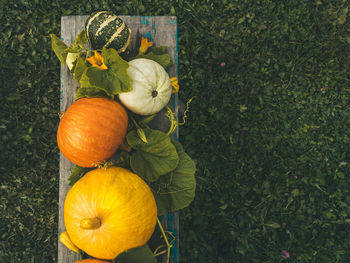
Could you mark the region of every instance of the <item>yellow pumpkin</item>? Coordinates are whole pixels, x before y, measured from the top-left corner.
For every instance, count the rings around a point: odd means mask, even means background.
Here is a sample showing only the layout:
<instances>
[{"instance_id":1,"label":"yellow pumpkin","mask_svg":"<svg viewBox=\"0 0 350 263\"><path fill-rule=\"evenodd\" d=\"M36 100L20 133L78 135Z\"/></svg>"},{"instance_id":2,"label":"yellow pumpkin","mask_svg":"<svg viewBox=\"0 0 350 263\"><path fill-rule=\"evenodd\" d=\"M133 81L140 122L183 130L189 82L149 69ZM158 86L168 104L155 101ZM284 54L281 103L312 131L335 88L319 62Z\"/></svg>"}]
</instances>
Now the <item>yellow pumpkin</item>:
<instances>
[{"instance_id":1,"label":"yellow pumpkin","mask_svg":"<svg viewBox=\"0 0 350 263\"><path fill-rule=\"evenodd\" d=\"M137 175L126 169L118 167L111 167L109 168L99 168L91 171L86 174L77 182L73 186L68 192L64 204L64 219L66 230L71 240L77 247L93 257L108 260L113 259L126 250L146 244L154 231L157 219L157 206L152 192L147 184Z\"/></svg>"}]
</instances>

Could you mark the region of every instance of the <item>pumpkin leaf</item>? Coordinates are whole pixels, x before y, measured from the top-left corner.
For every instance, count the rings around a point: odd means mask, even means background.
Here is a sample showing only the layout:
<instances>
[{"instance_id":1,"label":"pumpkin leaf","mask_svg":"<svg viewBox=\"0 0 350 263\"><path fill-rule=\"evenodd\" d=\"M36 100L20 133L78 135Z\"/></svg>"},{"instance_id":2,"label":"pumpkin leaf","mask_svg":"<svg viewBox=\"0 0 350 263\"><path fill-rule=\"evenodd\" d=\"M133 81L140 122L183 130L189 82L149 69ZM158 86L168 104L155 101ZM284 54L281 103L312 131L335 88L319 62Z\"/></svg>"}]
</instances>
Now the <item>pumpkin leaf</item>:
<instances>
[{"instance_id":1,"label":"pumpkin leaf","mask_svg":"<svg viewBox=\"0 0 350 263\"><path fill-rule=\"evenodd\" d=\"M115 263L156 263L157 261L151 250L148 245L144 245L144 246L134 248L121 254L116 258L112 261Z\"/></svg>"},{"instance_id":2,"label":"pumpkin leaf","mask_svg":"<svg viewBox=\"0 0 350 263\"><path fill-rule=\"evenodd\" d=\"M151 52L156 55L159 55L168 54L168 47L166 46L161 46L157 47L152 47L150 48L150 52Z\"/></svg>"},{"instance_id":3,"label":"pumpkin leaf","mask_svg":"<svg viewBox=\"0 0 350 263\"><path fill-rule=\"evenodd\" d=\"M194 176L196 169L194 161L186 154L180 142L173 142L180 158L179 163L175 170L166 175L160 177L156 182L152 183L151 187L154 192L155 199L157 204L158 211L158 215L164 215L169 211L173 211L182 209L186 207L191 203L194 198L195 194L196 184L195 176Z\"/></svg>"},{"instance_id":4,"label":"pumpkin leaf","mask_svg":"<svg viewBox=\"0 0 350 263\"><path fill-rule=\"evenodd\" d=\"M273 228L280 228L281 227L279 223L273 222L264 224L266 226Z\"/></svg>"},{"instance_id":5,"label":"pumpkin leaf","mask_svg":"<svg viewBox=\"0 0 350 263\"><path fill-rule=\"evenodd\" d=\"M104 70L96 67L87 67L83 72L80 77L79 81L83 87L95 87L104 90L108 96L113 96L118 94L121 92L126 92L131 90L130 80L127 71L129 64L120 57L117 52L113 49L105 49L104 47L101 54L105 61L105 63L108 69Z\"/></svg>"},{"instance_id":6,"label":"pumpkin leaf","mask_svg":"<svg viewBox=\"0 0 350 263\"><path fill-rule=\"evenodd\" d=\"M84 168L76 165L72 168L71 173L68 179L70 187L71 186L72 186L81 178L89 171L93 169L91 168Z\"/></svg>"},{"instance_id":7,"label":"pumpkin leaf","mask_svg":"<svg viewBox=\"0 0 350 263\"><path fill-rule=\"evenodd\" d=\"M88 67L86 62L85 61L85 60L80 57L76 60L76 63L73 69L73 75L75 80L79 83L82 76L85 71Z\"/></svg>"},{"instance_id":8,"label":"pumpkin leaf","mask_svg":"<svg viewBox=\"0 0 350 263\"><path fill-rule=\"evenodd\" d=\"M129 66L128 62L127 62L121 58L116 50L112 48L108 49L104 48L102 50L102 56L105 60L105 63L111 72L117 77L120 82L120 91L117 93L130 91L131 89L130 79L128 75L127 70Z\"/></svg>"},{"instance_id":9,"label":"pumpkin leaf","mask_svg":"<svg viewBox=\"0 0 350 263\"><path fill-rule=\"evenodd\" d=\"M167 46L159 46L161 47L151 48L153 49L146 54L140 54L134 57L133 59L140 58L144 58L152 60L158 63L165 69L166 69L173 65L173 63L170 58L169 54L167 52Z\"/></svg>"},{"instance_id":10,"label":"pumpkin leaf","mask_svg":"<svg viewBox=\"0 0 350 263\"><path fill-rule=\"evenodd\" d=\"M128 133L126 137L128 143L135 151L130 158L130 163L131 169L145 180L151 182L155 181L162 175L164 175L174 170L178 166L179 158L175 147L172 143L170 137L165 133L158 130L153 130L147 127L144 131L148 143L145 143L139 136L136 130L133 130Z\"/></svg>"},{"instance_id":11,"label":"pumpkin leaf","mask_svg":"<svg viewBox=\"0 0 350 263\"><path fill-rule=\"evenodd\" d=\"M64 50L67 52L74 53L82 53L84 50L84 46L87 42L87 38L84 30L82 30L76 37L73 43L72 42L72 46Z\"/></svg>"},{"instance_id":12,"label":"pumpkin leaf","mask_svg":"<svg viewBox=\"0 0 350 263\"><path fill-rule=\"evenodd\" d=\"M81 98L90 98L103 97L111 99L113 99L113 96L109 96L104 90L94 87L80 87L77 91L76 95L75 96L75 100L77 100Z\"/></svg>"},{"instance_id":13,"label":"pumpkin leaf","mask_svg":"<svg viewBox=\"0 0 350 263\"><path fill-rule=\"evenodd\" d=\"M68 47L64 42L55 35L54 34L50 34L51 40L52 48L54 52L62 64L63 65L67 64L66 63L67 52L65 51Z\"/></svg>"},{"instance_id":14,"label":"pumpkin leaf","mask_svg":"<svg viewBox=\"0 0 350 263\"><path fill-rule=\"evenodd\" d=\"M117 78L113 78L113 75L105 70L101 70L101 69L94 67L88 67L83 73L80 79L80 82L82 86L89 87L93 87L98 88L103 90L109 95L113 95L113 94L119 86L120 84Z\"/></svg>"},{"instance_id":15,"label":"pumpkin leaf","mask_svg":"<svg viewBox=\"0 0 350 263\"><path fill-rule=\"evenodd\" d=\"M85 31L86 30L83 30L76 36L73 46L75 45L81 48L82 50L84 47L84 46L87 42L87 37Z\"/></svg>"},{"instance_id":16,"label":"pumpkin leaf","mask_svg":"<svg viewBox=\"0 0 350 263\"><path fill-rule=\"evenodd\" d=\"M68 53L78 53L81 51L76 47L70 47L64 50L64 51Z\"/></svg>"}]
</instances>

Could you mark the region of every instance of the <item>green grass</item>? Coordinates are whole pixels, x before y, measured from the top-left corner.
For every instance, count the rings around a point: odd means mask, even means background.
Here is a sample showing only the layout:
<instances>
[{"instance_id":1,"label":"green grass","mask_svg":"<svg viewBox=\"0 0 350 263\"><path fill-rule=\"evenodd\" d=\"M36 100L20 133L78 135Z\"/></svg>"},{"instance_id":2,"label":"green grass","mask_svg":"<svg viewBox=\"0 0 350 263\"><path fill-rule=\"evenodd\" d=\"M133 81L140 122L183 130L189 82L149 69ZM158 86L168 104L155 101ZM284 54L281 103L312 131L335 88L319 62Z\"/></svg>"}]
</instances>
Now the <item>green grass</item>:
<instances>
[{"instance_id":1,"label":"green grass","mask_svg":"<svg viewBox=\"0 0 350 263\"><path fill-rule=\"evenodd\" d=\"M346 227L350 220L349 170L350 92L350 26L347 0L301 1L297 0L275 1L239 0L203 1L196 3L189 1L117 1L105 0L98 4L92 1L61 1L21 0L14 3L0 3L0 102L1 106L0 119L0 262L39 262L44 258L57 258L58 164L59 152L55 140L59 107L59 63L51 49L49 33L60 35L60 17L64 15L86 14L99 9L108 9L122 15L177 15L179 23L179 72L180 96L184 102L194 97L186 124L180 128L180 138L187 152L196 162L198 170L196 174L198 184L195 201L180 213L180 248L181 262L272 262L348 262L350 243ZM281 258L282 249L290 252L290 259ZM224 60L226 67L219 66Z\"/></svg>"}]
</instances>

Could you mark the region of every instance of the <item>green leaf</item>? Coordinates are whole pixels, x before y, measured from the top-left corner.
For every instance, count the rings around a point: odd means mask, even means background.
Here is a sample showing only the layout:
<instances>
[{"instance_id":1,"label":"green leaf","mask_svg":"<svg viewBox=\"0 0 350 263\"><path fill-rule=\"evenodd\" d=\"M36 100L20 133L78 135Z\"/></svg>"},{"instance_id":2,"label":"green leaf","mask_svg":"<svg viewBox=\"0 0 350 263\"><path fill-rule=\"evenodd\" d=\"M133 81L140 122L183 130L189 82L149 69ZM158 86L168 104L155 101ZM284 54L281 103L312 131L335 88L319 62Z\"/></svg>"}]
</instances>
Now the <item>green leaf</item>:
<instances>
[{"instance_id":1,"label":"green leaf","mask_svg":"<svg viewBox=\"0 0 350 263\"><path fill-rule=\"evenodd\" d=\"M246 105L240 105L240 112L242 113L246 111L248 109Z\"/></svg>"},{"instance_id":2,"label":"green leaf","mask_svg":"<svg viewBox=\"0 0 350 263\"><path fill-rule=\"evenodd\" d=\"M100 69L96 67L88 67L83 73L80 79L80 82L82 86L87 87L95 87L104 90L107 94L111 96L114 94L118 94L119 92L120 82L118 79L112 72L105 70Z\"/></svg>"},{"instance_id":3,"label":"green leaf","mask_svg":"<svg viewBox=\"0 0 350 263\"><path fill-rule=\"evenodd\" d=\"M80 49L77 47L70 47L64 50L64 51L68 53L80 53Z\"/></svg>"},{"instance_id":4,"label":"green leaf","mask_svg":"<svg viewBox=\"0 0 350 263\"><path fill-rule=\"evenodd\" d=\"M158 130L154 130L147 128L144 130L148 143L143 142L140 138L136 130L133 130L128 133L126 137L128 144L136 151L131 156L130 161L131 169L137 174L147 181L152 182L157 180L159 176L164 175L174 170L178 166L179 158L175 147L172 143L170 137L165 133Z\"/></svg>"},{"instance_id":5,"label":"green leaf","mask_svg":"<svg viewBox=\"0 0 350 263\"><path fill-rule=\"evenodd\" d=\"M168 47L166 46L160 46L158 47L152 47L150 48L150 52L156 55L159 55L168 54Z\"/></svg>"},{"instance_id":6,"label":"green leaf","mask_svg":"<svg viewBox=\"0 0 350 263\"><path fill-rule=\"evenodd\" d=\"M77 100L81 98L90 98L103 97L111 99L113 99L113 96L109 96L104 90L94 87L80 87L77 91L76 95L75 96L75 100Z\"/></svg>"},{"instance_id":7,"label":"green leaf","mask_svg":"<svg viewBox=\"0 0 350 263\"><path fill-rule=\"evenodd\" d=\"M343 25L346 21L347 20L345 15L341 15L339 18L338 16L337 23Z\"/></svg>"},{"instance_id":8,"label":"green leaf","mask_svg":"<svg viewBox=\"0 0 350 263\"><path fill-rule=\"evenodd\" d=\"M95 67L87 67L83 72L81 76L79 81L83 87L95 87L103 90L110 96L116 95L122 92L126 92L131 90L130 80L127 71L129 64L119 56L119 54L113 49L105 49L104 47L101 54L105 61L105 63L108 68L107 70L103 70L99 68Z\"/></svg>"},{"instance_id":9,"label":"green leaf","mask_svg":"<svg viewBox=\"0 0 350 263\"><path fill-rule=\"evenodd\" d=\"M51 40L52 48L54 52L62 64L63 65L67 64L66 63L67 52L65 51L68 47L64 42L55 35L54 34L50 34Z\"/></svg>"},{"instance_id":10,"label":"green leaf","mask_svg":"<svg viewBox=\"0 0 350 263\"><path fill-rule=\"evenodd\" d=\"M76 45L80 47L82 50L84 47L84 46L87 42L87 37L85 31L86 30L83 30L76 36L73 46Z\"/></svg>"},{"instance_id":11,"label":"green leaf","mask_svg":"<svg viewBox=\"0 0 350 263\"><path fill-rule=\"evenodd\" d=\"M113 260L114 263L157 263L157 261L148 245L143 245L145 246L138 247L122 253L118 257Z\"/></svg>"},{"instance_id":12,"label":"green leaf","mask_svg":"<svg viewBox=\"0 0 350 263\"><path fill-rule=\"evenodd\" d=\"M85 168L75 165L71 171L71 173L68 179L70 187L71 186L72 186L81 178L89 171L93 169L89 168Z\"/></svg>"},{"instance_id":13,"label":"green leaf","mask_svg":"<svg viewBox=\"0 0 350 263\"><path fill-rule=\"evenodd\" d=\"M82 30L76 37L71 47L70 47L65 50L66 52L75 53L80 53L84 52L84 46L87 42L87 38L84 30Z\"/></svg>"},{"instance_id":14,"label":"green leaf","mask_svg":"<svg viewBox=\"0 0 350 263\"><path fill-rule=\"evenodd\" d=\"M79 83L81 78L83 74L88 68L87 64L84 59L83 60L80 56L76 61L75 67L73 69L73 75L75 80Z\"/></svg>"},{"instance_id":15,"label":"green leaf","mask_svg":"<svg viewBox=\"0 0 350 263\"><path fill-rule=\"evenodd\" d=\"M137 128L137 133L139 137L143 142L148 143L145 133L142 128Z\"/></svg>"},{"instance_id":16,"label":"green leaf","mask_svg":"<svg viewBox=\"0 0 350 263\"><path fill-rule=\"evenodd\" d=\"M271 223L263 224L266 226L273 228L280 228L281 227L280 224L273 222Z\"/></svg>"},{"instance_id":17,"label":"green leaf","mask_svg":"<svg viewBox=\"0 0 350 263\"><path fill-rule=\"evenodd\" d=\"M130 91L131 89L130 79L127 73L127 70L129 66L128 62L127 62L121 58L116 50L112 48L110 49L103 48L101 56L105 59L105 63L111 72L119 79L121 87L120 86L120 91L117 93Z\"/></svg>"},{"instance_id":18,"label":"green leaf","mask_svg":"<svg viewBox=\"0 0 350 263\"><path fill-rule=\"evenodd\" d=\"M191 203L194 198L195 194L196 184L195 176L194 176L196 169L194 161L186 154L180 142L173 142L180 158L179 163L175 170L166 175L160 177L159 180L153 183L152 187L156 201L158 210L158 215L164 215L169 211L173 211L185 208Z\"/></svg>"},{"instance_id":19,"label":"green leaf","mask_svg":"<svg viewBox=\"0 0 350 263\"><path fill-rule=\"evenodd\" d=\"M167 52L167 47L165 46L159 46L161 47L153 48L151 51L146 54L140 54L134 57L133 59L140 58L144 58L152 60L158 63L165 69L166 69L173 65L173 63L170 58L169 54Z\"/></svg>"}]
</instances>

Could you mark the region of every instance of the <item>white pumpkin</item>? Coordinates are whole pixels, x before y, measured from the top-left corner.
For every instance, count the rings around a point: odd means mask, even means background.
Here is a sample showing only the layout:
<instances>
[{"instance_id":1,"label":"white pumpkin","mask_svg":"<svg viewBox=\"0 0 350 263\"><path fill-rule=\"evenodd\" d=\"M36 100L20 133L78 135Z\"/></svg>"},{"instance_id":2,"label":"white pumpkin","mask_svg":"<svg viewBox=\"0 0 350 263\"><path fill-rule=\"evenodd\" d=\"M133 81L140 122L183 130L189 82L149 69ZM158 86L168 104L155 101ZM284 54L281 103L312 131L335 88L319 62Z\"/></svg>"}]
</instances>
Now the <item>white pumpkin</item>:
<instances>
[{"instance_id":1,"label":"white pumpkin","mask_svg":"<svg viewBox=\"0 0 350 263\"><path fill-rule=\"evenodd\" d=\"M152 60L142 58L138 58L129 62L129 67L127 71L130 78L131 86L131 91L125 92L119 94L119 99L122 104L131 111L140 115L151 115L157 113L167 105L170 99L172 91L171 81L168 74L162 66L156 62Z\"/></svg>"}]
</instances>

